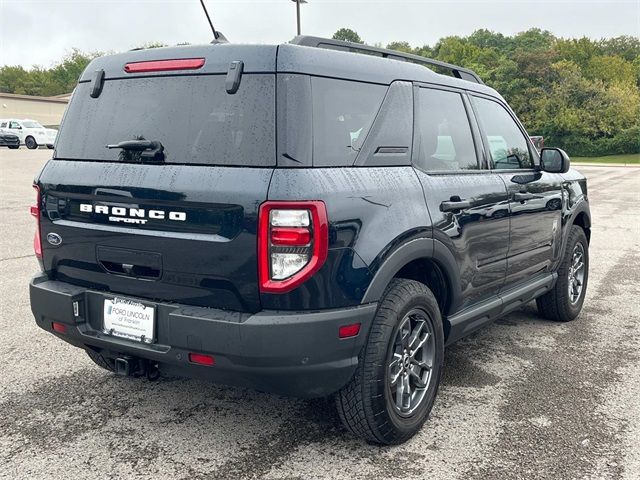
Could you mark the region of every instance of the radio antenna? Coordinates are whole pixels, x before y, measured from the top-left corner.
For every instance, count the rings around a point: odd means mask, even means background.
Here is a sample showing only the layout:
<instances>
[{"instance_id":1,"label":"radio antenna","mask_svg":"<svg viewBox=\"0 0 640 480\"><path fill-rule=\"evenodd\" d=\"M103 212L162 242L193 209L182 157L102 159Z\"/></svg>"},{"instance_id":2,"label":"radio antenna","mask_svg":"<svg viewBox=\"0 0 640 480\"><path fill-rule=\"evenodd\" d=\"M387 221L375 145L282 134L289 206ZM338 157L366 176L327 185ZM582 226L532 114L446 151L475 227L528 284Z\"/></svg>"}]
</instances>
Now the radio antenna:
<instances>
[{"instance_id":1,"label":"radio antenna","mask_svg":"<svg viewBox=\"0 0 640 480\"><path fill-rule=\"evenodd\" d=\"M204 11L209 24L214 36L214 41L218 39L219 35L214 26L212 22L209 14L205 5L204 0L200 0L201 5Z\"/></svg>"}]
</instances>

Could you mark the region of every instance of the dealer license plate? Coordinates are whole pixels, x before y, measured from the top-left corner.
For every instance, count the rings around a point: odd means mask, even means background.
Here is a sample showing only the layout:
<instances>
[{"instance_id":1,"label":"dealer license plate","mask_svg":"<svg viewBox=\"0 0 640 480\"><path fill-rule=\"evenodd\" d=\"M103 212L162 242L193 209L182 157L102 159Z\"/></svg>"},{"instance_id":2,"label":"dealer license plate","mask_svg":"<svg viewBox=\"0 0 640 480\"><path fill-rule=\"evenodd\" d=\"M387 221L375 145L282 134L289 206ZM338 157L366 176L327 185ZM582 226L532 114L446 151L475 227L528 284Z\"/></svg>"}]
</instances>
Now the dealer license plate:
<instances>
[{"instance_id":1,"label":"dealer license plate","mask_svg":"<svg viewBox=\"0 0 640 480\"><path fill-rule=\"evenodd\" d=\"M104 332L111 335L147 343L152 343L154 339L155 317L155 308L148 306L127 299L115 297L117 298L104 300Z\"/></svg>"}]
</instances>

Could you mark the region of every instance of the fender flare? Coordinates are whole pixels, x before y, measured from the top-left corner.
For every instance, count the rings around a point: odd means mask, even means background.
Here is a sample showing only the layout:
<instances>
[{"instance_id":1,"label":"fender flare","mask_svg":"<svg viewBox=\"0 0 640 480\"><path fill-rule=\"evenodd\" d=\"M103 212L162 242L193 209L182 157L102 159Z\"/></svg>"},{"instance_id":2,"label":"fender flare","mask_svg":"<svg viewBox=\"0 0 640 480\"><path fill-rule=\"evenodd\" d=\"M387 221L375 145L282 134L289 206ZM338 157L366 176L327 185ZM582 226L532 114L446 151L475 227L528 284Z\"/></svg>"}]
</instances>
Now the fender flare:
<instances>
[{"instance_id":1,"label":"fender flare","mask_svg":"<svg viewBox=\"0 0 640 480\"><path fill-rule=\"evenodd\" d=\"M587 220L586 228L591 228L591 216L589 206L587 201L583 199L579 203L571 214L571 227L575 222L576 218L582 213L584 213Z\"/></svg>"},{"instance_id":2,"label":"fender flare","mask_svg":"<svg viewBox=\"0 0 640 480\"><path fill-rule=\"evenodd\" d=\"M391 253L383 262L377 270L362 299L362 303L377 302L381 299L388 285L398 272L406 265L412 261L425 258L435 261L442 269L448 283L450 298L450 308L455 309L460 302L460 282L458 266L450 250L440 241L430 238L417 238L403 244Z\"/></svg>"},{"instance_id":3,"label":"fender flare","mask_svg":"<svg viewBox=\"0 0 640 480\"><path fill-rule=\"evenodd\" d=\"M584 198L575 204L573 208L567 212L567 216L563 220L561 243L557 259L556 257L552 266L552 271L557 271L564 255L571 228L575 223L576 218L582 213L584 213L587 220L587 228L591 228L591 216L588 203Z\"/></svg>"},{"instance_id":4,"label":"fender flare","mask_svg":"<svg viewBox=\"0 0 640 480\"><path fill-rule=\"evenodd\" d=\"M574 208L570 213L565 229L563 233L562 244L562 252L564 252L571 228L574 225L577 218L580 214L584 214L586 218L586 227L590 229L591 227L591 216L588 202L586 200L582 199Z\"/></svg>"}]
</instances>

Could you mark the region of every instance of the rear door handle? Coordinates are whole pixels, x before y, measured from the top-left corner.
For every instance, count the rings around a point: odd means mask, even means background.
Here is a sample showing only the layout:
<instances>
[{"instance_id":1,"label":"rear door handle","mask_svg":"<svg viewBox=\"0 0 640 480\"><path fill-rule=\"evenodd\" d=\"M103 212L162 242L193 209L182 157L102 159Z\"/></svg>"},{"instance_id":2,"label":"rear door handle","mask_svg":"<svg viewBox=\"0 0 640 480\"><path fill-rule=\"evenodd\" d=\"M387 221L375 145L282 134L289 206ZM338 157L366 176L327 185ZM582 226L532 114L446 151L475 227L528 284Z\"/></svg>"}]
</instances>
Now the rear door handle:
<instances>
[{"instance_id":1,"label":"rear door handle","mask_svg":"<svg viewBox=\"0 0 640 480\"><path fill-rule=\"evenodd\" d=\"M538 196L537 195L525 192L515 192L513 196L514 201L524 201L533 199L542 198Z\"/></svg>"},{"instance_id":2,"label":"rear door handle","mask_svg":"<svg viewBox=\"0 0 640 480\"><path fill-rule=\"evenodd\" d=\"M457 196L452 196L449 201L443 201L440 205L440 210L443 212L454 211L469 208L471 207L471 202L467 200L462 200Z\"/></svg>"}]
</instances>

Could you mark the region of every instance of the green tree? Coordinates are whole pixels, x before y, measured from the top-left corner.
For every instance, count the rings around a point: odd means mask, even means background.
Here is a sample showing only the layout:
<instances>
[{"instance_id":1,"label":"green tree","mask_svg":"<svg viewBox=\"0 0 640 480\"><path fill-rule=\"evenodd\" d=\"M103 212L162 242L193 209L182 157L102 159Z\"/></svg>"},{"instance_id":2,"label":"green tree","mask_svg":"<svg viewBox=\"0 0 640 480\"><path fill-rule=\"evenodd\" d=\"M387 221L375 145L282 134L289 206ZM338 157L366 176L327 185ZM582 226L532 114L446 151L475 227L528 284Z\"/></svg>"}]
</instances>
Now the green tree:
<instances>
[{"instance_id":1,"label":"green tree","mask_svg":"<svg viewBox=\"0 0 640 480\"><path fill-rule=\"evenodd\" d=\"M622 58L630 62L632 62L640 57L640 38L632 36L620 36L612 38L600 40L599 44L603 54L617 56Z\"/></svg>"},{"instance_id":2,"label":"green tree","mask_svg":"<svg viewBox=\"0 0 640 480\"><path fill-rule=\"evenodd\" d=\"M587 78L601 80L606 84L633 84L636 80L636 72L633 64L622 57L618 56L608 56L595 56L590 59L583 70L583 73Z\"/></svg>"},{"instance_id":3,"label":"green tree","mask_svg":"<svg viewBox=\"0 0 640 480\"><path fill-rule=\"evenodd\" d=\"M332 38L336 40L348 41L349 42L363 44L364 42L360 37L357 32L351 29L347 28L341 28L335 32Z\"/></svg>"},{"instance_id":4,"label":"green tree","mask_svg":"<svg viewBox=\"0 0 640 480\"><path fill-rule=\"evenodd\" d=\"M71 92L75 86L79 77L91 60L101 54L97 52L87 53L74 49L71 53L64 57L61 62L48 69L37 66L27 70L20 66L6 66L0 67L0 92L11 93L44 96L53 96Z\"/></svg>"},{"instance_id":5,"label":"green tree","mask_svg":"<svg viewBox=\"0 0 640 480\"><path fill-rule=\"evenodd\" d=\"M400 52L414 54L415 52L408 42L404 41L396 41L387 45L386 48L392 50L398 51Z\"/></svg>"}]
</instances>

